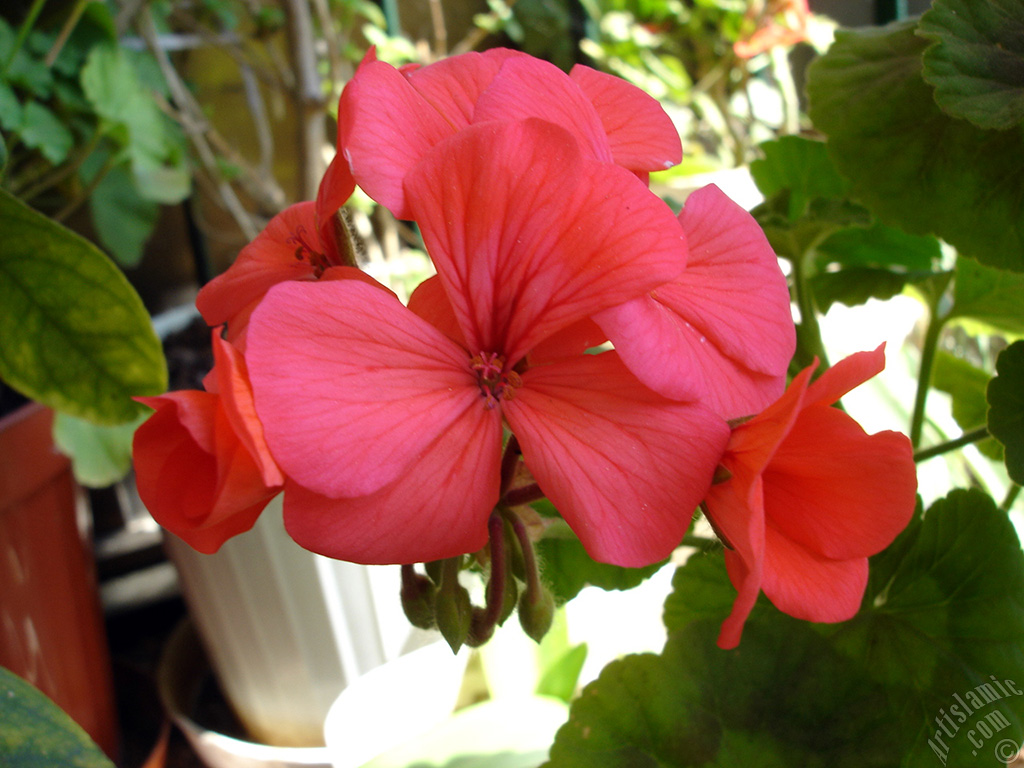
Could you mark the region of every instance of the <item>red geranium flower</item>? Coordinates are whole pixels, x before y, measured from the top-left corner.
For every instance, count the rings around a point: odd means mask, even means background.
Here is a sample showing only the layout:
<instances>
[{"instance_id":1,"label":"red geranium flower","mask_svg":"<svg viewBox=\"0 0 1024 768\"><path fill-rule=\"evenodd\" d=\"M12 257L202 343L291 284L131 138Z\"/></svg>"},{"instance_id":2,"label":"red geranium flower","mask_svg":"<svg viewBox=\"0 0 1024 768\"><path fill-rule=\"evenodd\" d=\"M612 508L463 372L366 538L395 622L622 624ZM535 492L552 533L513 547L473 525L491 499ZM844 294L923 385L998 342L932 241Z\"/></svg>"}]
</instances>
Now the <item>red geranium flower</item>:
<instances>
[{"instance_id":1,"label":"red geranium flower","mask_svg":"<svg viewBox=\"0 0 1024 768\"><path fill-rule=\"evenodd\" d=\"M595 319L614 344L626 365L648 386L666 396L678 399L699 399L711 405L723 418L732 419L758 412L779 397L784 389L787 368L796 346L788 288L775 254L755 219L712 184L691 194L678 217L687 237L688 255L686 269L675 279L644 296L600 313Z\"/></svg>"},{"instance_id":2,"label":"red geranium flower","mask_svg":"<svg viewBox=\"0 0 1024 768\"><path fill-rule=\"evenodd\" d=\"M510 50L494 49L481 53L474 52L448 58L428 66L397 69L376 59L371 49L342 94L339 106L338 148L348 160L354 178L365 192L399 218L412 217L402 180L430 148L468 126L489 121L510 121L536 117L560 125L576 137L585 153L600 161L617 163L646 179L647 172L669 168L681 160L681 145L677 130L658 102L628 82L577 64L568 76L552 64Z\"/></svg>"},{"instance_id":3,"label":"red geranium flower","mask_svg":"<svg viewBox=\"0 0 1024 768\"><path fill-rule=\"evenodd\" d=\"M227 325L227 340L244 349L244 334L249 316L270 287L284 281L347 278L370 279L357 269L345 265L348 260L339 239L347 236L336 221L336 214L354 191L354 181L343 158L339 154L331 163L321 182L316 201L302 202L290 206L273 218L256 238L242 249L230 268L201 289L196 300L197 307L210 327Z\"/></svg>"},{"instance_id":4,"label":"red geranium flower","mask_svg":"<svg viewBox=\"0 0 1024 768\"><path fill-rule=\"evenodd\" d=\"M133 457L139 496L158 523L200 552L213 553L229 538L250 529L268 502L279 492L285 479L268 451L253 403L245 363L240 353L214 332L213 344L215 365L205 382L208 391L178 391L155 397L135 398L156 410L136 431L133 444Z\"/></svg>"},{"instance_id":5,"label":"red geranium flower","mask_svg":"<svg viewBox=\"0 0 1024 768\"><path fill-rule=\"evenodd\" d=\"M457 329L444 332L384 292L354 280L282 283L271 290L251 318L247 354L258 411L274 454L289 478L285 491L285 522L290 534L303 546L335 558L368 563L422 562L476 550L487 541L487 518L498 500L503 424L516 436L532 475L596 559L624 565L642 565L666 557L681 539L696 503L703 497L727 439L727 425L702 403L670 401L639 384L614 353L575 356L531 367L526 356L538 343L601 310L633 298L674 277L682 267L683 232L668 208L626 170L585 158L572 134L552 123L533 120L472 125L431 149L403 182L408 207L420 226Z\"/></svg>"},{"instance_id":6,"label":"red geranium flower","mask_svg":"<svg viewBox=\"0 0 1024 768\"><path fill-rule=\"evenodd\" d=\"M781 398L762 413L735 427L722 463L733 477L712 487L705 501L707 516L730 548L724 552L729 575L738 592L730 617L723 623L718 645L730 649L739 643L743 625L762 589L777 608L800 619L819 622L837 622L851 618L860 606L867 580L868 557L884 549L909 522L916 503L916 474L909 438L894 431L869 435L848 415L831 404L884 368L884 346L873 351L855 354L836 364L808 386L814 365L797 375Z\"/></svg>"}]
</instances>

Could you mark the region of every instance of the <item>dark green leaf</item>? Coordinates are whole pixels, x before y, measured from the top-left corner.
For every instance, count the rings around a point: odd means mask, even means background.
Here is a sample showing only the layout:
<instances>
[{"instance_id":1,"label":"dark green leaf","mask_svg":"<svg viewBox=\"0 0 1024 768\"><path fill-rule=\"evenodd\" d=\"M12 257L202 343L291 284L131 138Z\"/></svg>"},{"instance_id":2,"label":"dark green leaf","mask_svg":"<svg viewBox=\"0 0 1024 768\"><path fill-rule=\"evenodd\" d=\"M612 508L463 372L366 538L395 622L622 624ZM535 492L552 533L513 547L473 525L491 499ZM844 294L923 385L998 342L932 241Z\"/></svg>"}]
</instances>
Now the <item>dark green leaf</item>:
<instances>
[{"instance_id":1,"label":"dark green leaf","mask_svg":"<svg viewBox=\"0 0 1024 768\"><path fill-rule=\"evenodd\" d=\"M1024 334L1024 275L1017 273L985 266L969 259L959 258L956 264L953 287L953 304L949 318L967 318L982 322L998 330Z\"/></svg>"},{"instance_id":2,"label":"dark green leaf","mask_svg":"<svg viewBox=\"0 0 1024 768\"><path fill-rule=\"evenodd\" d=\"M991 380L986 394L990 408L988 415L988 427L991 434L1004 446L1006 466L1011 479L1018 484L1024 484L1024 341L1017 341L1003 351L996 362L997 376Z\"/></svg>"},{"instance_id":3,"label":"dark green leaf","mask_svg":"<svg viewBox=\"0 0 1024 768\"><path fill-rule=\"evenodd\" d=\"M584 586L591 585L607 590L624 590L636 587L660 569L664 563L658 563L642 568L625 568L594 561L586 552L579 540L574 538L544 538L536 544L536 551L540 559L542 576L558 605L572 599Z\"/></svg>"},{"instance_id":4,"label":"dark green leaf","mask_svg":"<svg viewBox=\"0 0 1024 768\"><path fill-rule=\"evenodd\" d=\"M850 307L863 304L872 298L887 299L900 294L911 278L907 275L883 269L861 268L851 268L838 271L822 273L814 276L810 281L818 309L823 312L827 311L832 304L838 302Z\"/></svg>"},{"instance_id":5,"label":"dark green leaf","mask_svg":"<svg viewBox=\"0 0 1024 768\"><path fill-rule=\"evenodd\" d=\"M843 267L882 267L893 268L909 273L919 272L924 273L933 272L941 257L941 245L935 238L910 235L898 229L876 223L868 227L852 227L836 232L816 248L817 262L820 270L831 264L837 264Z\"/></svg>"},{"instance_id":6,"label":"dark green leaf","mask_svg":"<svg viewBox=\"0 0 1024 768\"><path fill-rule=\"evenodd\" d=\"M143 256L143 250L159 218L159 206L155 203L140 197L131 174L123 164L110 170L99 183L90 197L90 210L93 222L102 243L122 267L136 267Z\"/></svg>"},{"instance_id":7,"label":"dark green leaf","mask_svg":"<svg viewBox=\"0 0 1024 768\"><path fill-rule=\"evenodd\" d=\"M10 194L0 191L0 216L4 234L0 246L0 375L12 387L56 409L101 423L116 424L135 419L144 409L131 396L159 394L166 389L167 375L162 350L142 302L117 267L92 244L15 199Z\"/></svg>"},{"instance_id":8,"label":"dark green leaf","mask_svg":"<svg viewBox=\"0 0 1024 768\"><path fill-rule=\"evenodd\" d=\"M54 441L59 450L71 458L74 476L81 485L89 487L106 487L122 479L131 468L132 454L132 441L136 428L149 414L144 414L134 421L125 424L109 426L100 425L59 412L55 418L53 427Z\"/></svg>"},{"instance_id":9,"label":"dark green leaf","mask_svg":"<svg viewBox=\"0 0 1024 768\"><path fill-rule=\"evenodd\" d=\"M1024 121L1024 5L1018 0L935 0L931 9L922 16L918 33L935 42L924 54L924 78L935 87L935 98L940 107L954 117L967 119L982 129L1008 129Z\"/></svg>"},{"instance_id":10,"label":"dark green leaf","mask_svg":"<svg viewBox=\"0 0 1024 768\"><path fill-rule=\"evenodd\" d=\"M789 260L802 259L830 236L839 231L851 227L868 226L872 220L870 214L865 208L845 200L815 198L809 202L803 214L794 221L789 218L791 208L789 191L782 191L753 210L752 214L764 231L773 249L781 257Z\"/></svg>"},{"instance_id":11,"label":"dark green leaf","mask_svg":"<svg viewBox=\"0 0 1024 768\"><path fill-rule=\"evenodd\" d=\"M41 58L32 56L23 46L14 56L4 74L5 80L9 83L23 89L33 96L45 100L49 95L52 87L53 79L50 71ZM7 62L16 44L17 34L0 16L0 63Z\"/></svg>"},{"instance_id":12,"label":"dark green leaf","mask_svg":"<svg viewBox=\"0 0 1024 768\"><path fill-rule=\"evenodd\" d=\"M714 646L721 622L729 613L735 596L720 556L696 554L677 572L664 614L670 637L661 655L630 656L607 667L572 706L569 722L560 731L551 752L550 768L658 766L864 766L997 765L992 752L1004 737L1019 745L1024 734L1024 685L1024 557L1010 521L984 493L958 490L913 521L888 549L873 558L862 611L850 621L834 625L810 625L779 613L762 596L748 619L739 648L728 652ZM959 701L979 703L965 712Z\"/></svg>"},{"instance_id":13,"label":"dark green leaf","mask_svg":"<svg viewBox=\"0 0 1024 768\"><path fill-rule=\"evenodd\" d=\"M57 706L38 690L6 669L0 668L0 750L5 768L113 768L113 765L80 727Z\"/></svg>"},{"instance_id":14,"label":"dark green leaf","mask_svg":"<svg viewBox=\"0 0 1024 768\"><path fill-rule=\"evenodd\" d=\"M956 490L930 507L923 519L915 519L889 549L872 559L869 582L861 612L851 621L837 626L831 638L839 650L863 665L865 673L892 691L908 691L903 700L893 696L906 730L916 733L912 755L904 764L923 765L945 746L950 765L975 765L968 728L992 710L975 707L962 733L940 733L937 720L957 703L955 696L972 701L992 679L1024 682L1024 557L1011 521L984 492L973 490ZM993 707L1012 727L1003 734L1020 744L1024 731L1024 697L1001 698Z\"/></svg>"},{"instance_id":15,"label":"dark green leaf","mask_svg":"<svg viewBox=\"0 0 1024 768\"><path fill-rule=\"evenodd\" d=\"M811 118L817 128L827 134L829 151L839 170L853 182L852 195L866 204L881 221L914 234L939 236L959 251L994 266L1024 271L1024 187L1018 182L1024 175L1024 132L1017 130L1003 132L983 131L968 122L949 117L936 106L931 87L923 80L921 56L928 42L915 34L914 22L903 22L886 27L839 32L829 53L810 66L808 88Z\"/></svg>"},{"instance_id":16,"label":"dark green leaf","mask_svg":"<svg viewBox=\"0 0 1024 768\"><path fill-rule=\"evenodd\" d=\"M829 157L823 142L795 136L789 136L760 144L764 158L751 162L750 170L756 184L766 200L784 191L789 193L787 214L790 221L794 221L804 214L810 201L816 198L839 199L846 197L849 185L838 173Z\"/></svg>"},{"instance_id":17,"label":"dark green leaf","mask_svg":"<svg viewBox=\"0 0 1024 768\"><path fill-rule=\"evenodd\" d=\"M17 96L6 82L0 80L0 128L16 133L20 131L23 124L23 109Z\"/></svg>"},{"instance_id":18,"label":"dark green leaf","mask_svg":"<svg viewBox=\"0 0 1024 768\"><path fill-rule=\"evenodd\" d=\"M932 377L932 387L949 394L952 398L952 414L958 425L966 432L977 428L986 424L988 411L986 392L991 375L968 362L940 349L936 354ZM989 438L975 444L983 454L996 461L1003 461L1003 448L996 440Z\"/></svg>"},{"instance_id":19,"label":"dark green leaf","mask_svg":"<svg viewBox=\"0 0 1024 768\"><path fill-rule=\"evenodd\" d=\"M24 144L30 148L39 149L45 158L54 164L59 164L66 158L74 142L72 134L50 109L34 101L29 101L24 105L20 135Z\"/></svg>"}]
</instances>

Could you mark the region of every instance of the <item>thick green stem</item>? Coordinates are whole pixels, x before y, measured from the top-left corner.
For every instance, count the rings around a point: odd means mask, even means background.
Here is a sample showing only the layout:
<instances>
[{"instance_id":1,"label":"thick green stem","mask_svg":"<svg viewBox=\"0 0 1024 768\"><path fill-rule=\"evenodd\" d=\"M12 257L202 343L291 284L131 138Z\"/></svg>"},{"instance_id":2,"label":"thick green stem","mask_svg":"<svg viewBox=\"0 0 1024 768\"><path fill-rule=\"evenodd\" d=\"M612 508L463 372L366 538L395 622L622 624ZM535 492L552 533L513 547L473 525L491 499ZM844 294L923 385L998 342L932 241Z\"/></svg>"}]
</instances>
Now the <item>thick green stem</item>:
<instances>
[{"instance_id":1,"label":"thick green stem","mask_svg":"<svg viewBox=\"0 0 1024 768\"><path fill-rule=\"evenodd\" d=\"M933 308L923 342L916 394L911 420L909 437L914 448L920 444L925 417L925 410L939 338L945 321Z\"/></svg>"},{"instance_id":2,"label":"thick green stem","mask_svg":"<svg viewBox=\"0 0 1024 768\"><path fill-rule=\"evenodd\" d=\"M801 368L811 364L813 358L817 357L823 370L830 365L826 354L813 295L810 288L808 270L806 262L811 258L812 248L802 253L794 254L791 262L793 269L792 273L794 298L800 313L800 321L798 329L798 354L802 353Z\"/></svg>"},{"instance_id":3,"label":"thick green stem","mask_svg":"<svg viewBox=\"0 0 1024 768\"><path fill-rule=\"evenodd\" d=\"M1010 487L1001 505L1001 509L1008 511L1016 500L1021 490L1021 484L1013 483Z\"/></svg>"},{"instance_id":4,"label":"thick green stem","mask_svg":"<svg viewBox=\"0 0 1024 768\"><path fill-rule=\"evenodd\" d=\"M917 451L914 455L914 462L920 462L987 438L989 434L987 427L980 427L965 433L959 437L928 448Z\"/></svg>"}]
</instances>

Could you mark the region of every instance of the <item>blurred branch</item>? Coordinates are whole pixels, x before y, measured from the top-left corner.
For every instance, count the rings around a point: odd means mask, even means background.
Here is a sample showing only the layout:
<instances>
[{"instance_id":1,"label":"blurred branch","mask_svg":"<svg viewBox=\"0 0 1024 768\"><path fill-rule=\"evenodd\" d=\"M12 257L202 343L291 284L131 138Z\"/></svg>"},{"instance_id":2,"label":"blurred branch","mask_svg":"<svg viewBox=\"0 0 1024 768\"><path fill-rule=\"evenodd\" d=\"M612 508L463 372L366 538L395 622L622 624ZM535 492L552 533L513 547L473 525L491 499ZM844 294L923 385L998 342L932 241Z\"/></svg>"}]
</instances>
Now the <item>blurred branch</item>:
<instances>
[{"instance_id":1,"label":"blurred branch","mask_svg":"<svg viewBox=\"0 0 1024 768\"><path fill-rule=\"evenodd\" d=\"M314 199L324 170L321 155L322 149L326 142L324 119L324 96L316 62L312 20L306 0L283 0L288 21L289 52L293 70L297 78L296 88L292 95L298 123L297 156L299 160L299 198L305 200Z\"/></svg>"}]
</instances>

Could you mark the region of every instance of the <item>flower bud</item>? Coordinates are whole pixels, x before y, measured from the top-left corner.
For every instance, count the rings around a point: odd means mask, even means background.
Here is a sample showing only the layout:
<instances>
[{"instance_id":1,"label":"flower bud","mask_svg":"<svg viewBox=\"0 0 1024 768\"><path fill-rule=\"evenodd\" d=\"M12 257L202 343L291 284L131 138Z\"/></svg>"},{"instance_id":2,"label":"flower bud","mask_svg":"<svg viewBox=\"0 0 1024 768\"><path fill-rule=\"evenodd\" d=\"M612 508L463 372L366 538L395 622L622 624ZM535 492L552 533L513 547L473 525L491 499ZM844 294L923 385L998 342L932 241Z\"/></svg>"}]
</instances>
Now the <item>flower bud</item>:
<instances>
[{"instance_id":1,"label":"flower bud","mask_svg":"<svg viewBox=\"0 0 1024 768\"><path fill-rule=\"evenodd\" d=\"M405 615L413 626L423 629L431 629L436 626L435 611L436 588L433 582L427 577L414 571L412 566L402 565L402 584L400 594L401 602Z\"/></svg>"},{"instance_id":2,"label":"flower bud","mask_svg":"<svg viewBox=\"0 0 1024 768\"><path fill-rule=\"evenodd\" d=\"M527 589L520 598L518 609L521 626L528 636L539 643L551 627L555 610L553 597L547 589L542 586L535 590Z\"/></svg>"}]
</instances>

